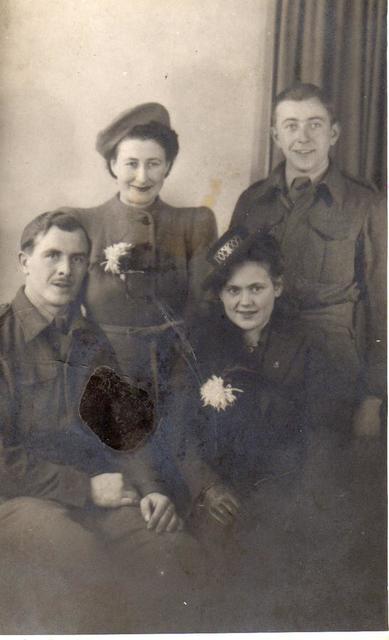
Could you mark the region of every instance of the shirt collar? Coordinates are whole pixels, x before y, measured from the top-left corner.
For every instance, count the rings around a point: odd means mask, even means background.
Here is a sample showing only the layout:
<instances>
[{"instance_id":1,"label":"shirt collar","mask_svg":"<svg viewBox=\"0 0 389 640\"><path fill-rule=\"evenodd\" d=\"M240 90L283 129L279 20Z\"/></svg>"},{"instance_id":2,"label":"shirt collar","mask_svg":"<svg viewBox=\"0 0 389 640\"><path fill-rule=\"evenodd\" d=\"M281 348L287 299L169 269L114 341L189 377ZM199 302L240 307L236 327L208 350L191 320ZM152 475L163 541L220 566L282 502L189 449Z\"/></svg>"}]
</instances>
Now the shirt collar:
<instances>
[{"instance_id":1,"label":"shirt collar","mask_svg":"<svg viewBox=\"0 0 389 640\"><path fill-rule=\"evenodd\" d=\"M43 317L47 319L50 324L55 318L55 315L43 306L39 300L37 296L35 296L33 291L28 291L25 285L24 291L24 295Z\"/></svg>"},{"instance_id":2,"label":"shirt collar","mask_svg":"<svg viewBox=\"0 0 389 640\"><path fill-rule=\"evenodd\" d=\"M24 287L21 287L17 293L12 303L13 312L21 325L26 342L30 342L46 329L54 320L44 316L33 303L29 300L24 291ZM68 311L72 315L71 324L71 331L84 328L86 322L82 316L79 306L75 306Z\"/></svg>"},{"instance_id":3,"label":"shirt collar","mask_svg":"<svg viewBox=\"0 0 389 640\"><path fill-rule=\"evenodd\" d=\"M335 201L338 205L342 204L344 197L344 182L341 173L334 163L330 162L328 169L316 185L318 195L324 199L329 206ZM258 196L261 198L271 198L277 193L284 193L286 189L285 170L285 162L281 162L270 174L267 180L262 183L259 187Z\"/></svg>"},{"instance_id":4,"label":"shirt collar","mask_svg":"<svg viewBox=\"0 0 389 640\"><path fill-rule=\"evenodd\" d=\"M330 206L334 201L339 205L342 205L344 197L344 181L341 173L334 163L331 162L327 171L317 184L317 193L324 198Z\"/></svg>"}]
</instances>

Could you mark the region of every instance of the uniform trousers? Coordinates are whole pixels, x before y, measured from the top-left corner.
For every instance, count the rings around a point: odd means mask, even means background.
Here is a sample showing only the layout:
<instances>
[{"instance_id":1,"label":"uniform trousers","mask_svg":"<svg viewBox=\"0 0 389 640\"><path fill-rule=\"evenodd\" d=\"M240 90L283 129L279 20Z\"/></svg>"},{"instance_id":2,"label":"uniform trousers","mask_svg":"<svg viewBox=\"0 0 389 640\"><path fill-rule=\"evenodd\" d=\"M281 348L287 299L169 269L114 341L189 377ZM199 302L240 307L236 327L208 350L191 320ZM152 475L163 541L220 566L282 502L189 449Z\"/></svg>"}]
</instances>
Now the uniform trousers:
<instances>
[{"instance_id":1,"label":"uniform trousers","mask_svg":"<svg viewBox=\"0 0 389 640\"><path fill-rule=\"evenodd\" d=\"M187 631L192 629L201 601L201 585L199 553L195 541L185 532L158 535L153 531L148 531L138 507L124 507L116 509L103 509L95 507L84 509L66 507L54 501L27 497L21 497L4 502L0 507L0 536L1 558L0 585L0 633L110 633Z\"/></svg>"}]
</instances>

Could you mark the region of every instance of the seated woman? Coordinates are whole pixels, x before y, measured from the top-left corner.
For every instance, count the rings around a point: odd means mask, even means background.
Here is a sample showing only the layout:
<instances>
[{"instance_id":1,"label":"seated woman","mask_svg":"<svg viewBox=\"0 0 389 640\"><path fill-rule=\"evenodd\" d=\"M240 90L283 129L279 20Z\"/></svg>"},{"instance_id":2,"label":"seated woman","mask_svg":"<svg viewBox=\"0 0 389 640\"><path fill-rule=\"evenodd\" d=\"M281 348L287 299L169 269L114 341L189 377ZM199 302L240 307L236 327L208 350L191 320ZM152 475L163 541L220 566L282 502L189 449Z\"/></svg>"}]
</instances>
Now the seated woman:
<instances>
[{"instance_id":1,"label":"seated woman","mask_svg":"<svg viewBox=\"0 0 389 640\"><path fill-rule=\"evenodd\" d=\"M221 551L220 568L230 578L238 562L239 575L244 575L246 592L252 588L255 595L259 574L265 582L278 576L277 585L286 584L288 570L292 576L298 564L298 544L295 550L295 564L291 563L293 536L297 539L301 522L297 507L300 498L304 454L310 430L324 425L330 417L328 396L332 383L331 373L321 355L314 351L291 317L281 310L283 262L278 242L265 231L250 235L243 229L234 229L223 236L211 250L212 272L205 281L205 287L213 292L215 302L208 315L196 318L189 333L194 355L191 369L179 362L173 379L175 391L170 407L169 422L181 473L192 494L192 519L213 561ZM251 586L247 583L249 572L254 580ZM242 564L246 563L246 572L242 574Z\"/></svg>"},{"instance_id":2,"label":"seated woman","mask_svg":"<svg viewBox=\"0 0 389 640\"><path fill-rule=\"evenodd\" d=\"M203 286L213 292L214 303L207 315L197 316L188 332L195 356L191 373L180 363L175 372L174 387L177 392L173 400L175 423L182 410L186 413L179 430L180 435L181 467L195 500L200 497L210 515L221 524L228 524L237 516L240 499L247 497L265 481L274 481L288 475L287 485L298 473L307 435L306 428L315 418L323 421L324 388L329 386L330 380L324 360L312 348L291 317L281 310L283 262L279 246L274 237L262 231L250 236L243 228L225 234L211 250L213 269Z\"/></svg>"}]
</instances>

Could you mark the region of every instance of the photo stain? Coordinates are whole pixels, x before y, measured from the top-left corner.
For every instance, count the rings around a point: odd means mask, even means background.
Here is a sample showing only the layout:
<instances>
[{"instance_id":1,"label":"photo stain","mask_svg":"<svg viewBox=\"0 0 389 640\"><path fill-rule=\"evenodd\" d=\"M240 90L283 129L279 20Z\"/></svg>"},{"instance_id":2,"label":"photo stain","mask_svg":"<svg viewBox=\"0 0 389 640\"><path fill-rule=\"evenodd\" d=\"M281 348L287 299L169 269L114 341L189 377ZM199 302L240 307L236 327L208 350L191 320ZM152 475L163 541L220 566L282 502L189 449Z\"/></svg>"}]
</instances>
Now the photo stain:
<instances>
[{"instance_id":1,"label":"photo stain","mask_svg":"<svg viewBox=\"0 0 389 640\"><path fill-rule=\"evenodd\" d=\"M210 208L214 208L221 190L222 186L222 181L216 178L215 179L211 179L210 184L210 193L206 195L203 200L202 205Z\"/></svg>"},{"instance_id":2,"label":"photo stain","mask_svg":"<svg viewBox=\"0 0 389 640\"><path fill-rule=\"evenodd\" d=\"M83 420L105 445L120 451L130 451L138 448L145 443L146 439L154 431L154 401L148 392L127 382L112 369L108 367L99 367L94 372L88 382L81 399L79 409L80 415Z\"/></svg>"}]
</instances>

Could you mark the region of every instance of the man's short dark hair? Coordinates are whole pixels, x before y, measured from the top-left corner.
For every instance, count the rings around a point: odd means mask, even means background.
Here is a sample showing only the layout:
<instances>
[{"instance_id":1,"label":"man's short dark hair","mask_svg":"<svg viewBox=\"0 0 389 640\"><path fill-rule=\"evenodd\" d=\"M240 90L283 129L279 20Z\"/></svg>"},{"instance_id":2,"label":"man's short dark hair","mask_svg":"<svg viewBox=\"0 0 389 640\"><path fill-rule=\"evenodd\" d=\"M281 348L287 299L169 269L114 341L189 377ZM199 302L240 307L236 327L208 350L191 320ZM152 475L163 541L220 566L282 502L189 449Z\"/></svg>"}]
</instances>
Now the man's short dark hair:
<instances>
[{"instance_id":1,"label":"man's short dark hair","mask_svg":"<svg viewBox=\"0 0 389 640\"><path fill-rule=\"evenodd\" d=\"M36 243L36 238L40 235L45 236L51 227L55 226L62 230L70 232L80 230L84 232L88 245L88 254L90 253L91 247L91 243L86 231L80 222L72 214L65 211L50 211L41 214L32 220L24 229L22 233L20 245L22 251L30 253L33 251Z\"/></svg>"},{"instance_id":2,"label":"man's short dark hair","mask_svg":"<svg viewBox=\"0 0 389 640\"><path fill-rule=\"evenodd\" d=\"M273 103L272 112L272 125L275 125L275 115L277 106L282 102L288 100L297 101L301 101L315 98L325 107L330 117L331 125L338 121L333 104L329 96L320 88L316 84L296 82L288 87L277 95Z\"/></svg>"}]
</instances>

